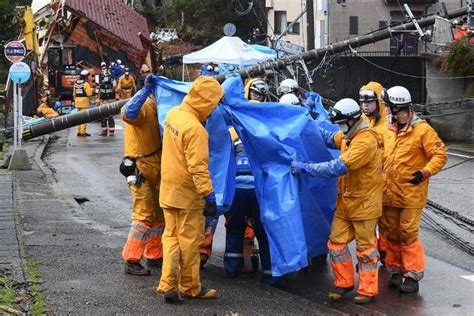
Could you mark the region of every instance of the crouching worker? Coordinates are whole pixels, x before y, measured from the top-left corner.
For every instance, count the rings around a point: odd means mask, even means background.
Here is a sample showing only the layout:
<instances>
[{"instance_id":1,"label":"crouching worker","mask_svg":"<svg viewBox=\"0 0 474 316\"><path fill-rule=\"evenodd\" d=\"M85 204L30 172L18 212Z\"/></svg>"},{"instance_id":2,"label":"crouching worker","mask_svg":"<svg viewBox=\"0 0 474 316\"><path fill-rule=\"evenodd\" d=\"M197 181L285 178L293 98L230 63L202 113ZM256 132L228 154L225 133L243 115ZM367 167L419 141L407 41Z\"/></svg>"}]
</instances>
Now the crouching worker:
<instances>
[{"instance_id":1,"label":"crouching worker","mask_svg":"<svg viewBox=\"0 0 474 316\"><path fill-rule=\"evenodd\" d=\"M180 105L170 110L165 118L163 140L163 158L160 200L160 204L163 209L166 224L163 236L163 265L160 282L157 291L163 294L166 303L177 303L183 298L189 298L212 299L217 297L217 290L201 287L200 276L200 258L199 247L204 241L204 216L216 216L217 211L216 200L209 170L208 133L202 124L214 110L224 93L219 83L211 77L201 76L194 81L188 93Z\"/></svg>"},{"instance_id":2,"label":"crouching worker","mask_svg":"<svg viewBox=\"0 0 474 316\"><path fill-rule=\"evenodd\" d=\"M362 120L360 108L356 101L346 98L336 103L329 115L331 121L339 125L341 131L334 133L323 131L323 138L329 147L341 149L340 157L330 161L318 163L306 163L298 161L292 161L291 168L293 174L308 173L312 176L323 177L339 177L338 184L338 191L335 214L331 229L328 245L331 264L334 276L335 288L328 294L329 300L340 301L344 295L353 289L355 283L353 262L347 245L355 239L356 244L359 278L358 294L354 298L354 303L362 304L371 302L378 293L378 273L377 264L379 256L376 246L375 228L382 211L382 163L383 149L377 133L368 127L367 123Z\"/></svg>"},{"instance_id":3,"label":"crouching worker","mask_svg":"<svg viewBox=\"0 0 474 316\"><path fill-rule=\"evenodd\" d=\"M157 116L157 104L151 93L153 86L153 76L149 75L145 87L141 90L122 108L121 117L124 122L124 158L120 167L121 173L126 177L132 197L132 223L126 244L123 249L122 256L125 263L125 273L137 275L150 275L150 268L156 268L161 267L162 259L162 250L161 237L164 225L163 213L159 205L161 150L161 144ZM139 262L144 258L148 269Z\"/></svg>"}]
</instances>

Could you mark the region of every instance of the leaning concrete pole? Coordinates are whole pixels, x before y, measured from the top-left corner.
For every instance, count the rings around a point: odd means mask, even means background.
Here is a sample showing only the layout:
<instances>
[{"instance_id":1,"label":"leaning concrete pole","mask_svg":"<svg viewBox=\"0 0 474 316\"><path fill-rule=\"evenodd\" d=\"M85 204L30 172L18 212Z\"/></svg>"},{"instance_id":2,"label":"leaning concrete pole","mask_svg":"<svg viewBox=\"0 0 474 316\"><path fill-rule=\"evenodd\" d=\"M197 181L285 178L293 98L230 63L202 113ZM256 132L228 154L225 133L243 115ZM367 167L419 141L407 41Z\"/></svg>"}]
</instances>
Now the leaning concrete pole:
<instances>
[{"instance_id":1,"label":"leaning concrete pole","mask_svg":"<svg viewBox=\"0 0 474 316\"><path fill-rule=\"evenodd\" d=\"M119 114L121 107L130 99L126 99L103 105L86 110L80 111L76 113L62 116L33 125L24 127L22 135L23 140L26 140L54 132L97 120L105 118L111 115Z\"/></svg>"},{"instance_id":2,"label":"leaning concrete pole","mask_svg":"<svg viewBox=\"0 0 474 316\"><path fill-rule=\"evenodd\" d=\"M351 48L355 48L380 41L389 38L392 32L411 30L415 30L415 26L413 22L409 22L395 27L382 30L358 37L353 38L314 50L310 50L301 54L290 55L282 59L272 60L241 69L237 72L243 79L261 74L267 69L282 69L287 65L299 60L303 60L307 61L316 59L328 53L337 53L345 51ZM24 140L26 140L81 124L105 118L119 113L121 107L129 100L122 100L116 102L76 113L63 116L34 125L25 127L22 135ZM448 12L447 18L452 19L467 14L468 8L464 7ZM435 24L435 16L431 16L423 19L418 20L419 27L425 27ZM221 83L225 80L225 75L220 75L215 78Z\"/></svg>"},{"instance_id":3,"label":"leaning concrete pole","mask_svg":"<svg viewBox=\"0 0 474 316\"><path fill-rule=\"evenodd\" d=\"M392 32L411 30L417 29L413 22L403 24L382 30L376 31L372 33L342 41L319 49L310 50L301 54L290 55L278 60L271 60L238 70L239 75L244 79L250 77L262 74L267 69L281 69L288 65L301 60L308 61L316 59L323 56L327 53L339 53L347 50L351 48L355 48L390 38ZM469 7L464 7L448 12L446 18L451 19L468 14L467 13ZM435 16L431 16L418 20L417 20L420 27L424 27L432 25L435 23ZM225 78L225 75L220 75L215 78L221 83Z\"/></svg>"}]
</instances>

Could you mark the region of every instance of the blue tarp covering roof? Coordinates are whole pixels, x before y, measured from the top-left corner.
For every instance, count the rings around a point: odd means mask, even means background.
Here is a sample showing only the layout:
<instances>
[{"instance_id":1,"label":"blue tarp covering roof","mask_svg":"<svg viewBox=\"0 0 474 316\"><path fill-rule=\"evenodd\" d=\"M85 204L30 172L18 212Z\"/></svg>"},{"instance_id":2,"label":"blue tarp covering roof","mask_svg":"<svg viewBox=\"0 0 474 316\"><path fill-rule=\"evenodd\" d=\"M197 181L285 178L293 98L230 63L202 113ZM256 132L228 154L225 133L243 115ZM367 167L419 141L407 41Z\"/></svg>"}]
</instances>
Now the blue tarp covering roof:
<instances>
[{"instance_id":1,"label":"blue tarp covering roof","mask_svg":"<svg viewBox=\"0 0 474 316\"><path fill-rule=\"evenodd\" d=\"M234 126L243 143L254 173L257 196L261 211L261 218L269 238L272 263L272 274L277 276L296 271L308 265L308 258L328 252L326 246L333 214L336 194L336 179L321 179L305 175L295 176L290 173L290 164L293 159L317 162L331 160L332 156L326 148L320 134L318 123L311 118L306 109L299 107L283 105L279 103L251 103L244 98L243 83L239 77L230 77L222 85L226 92L223 101L209 119L206 127L209 133L210 161L210 171L221 211L232 202L234 189L235 164L232 145L228 130L229 126ZM168 110L179 104L191 84L160 78L154 93L158 101L160 125L162 124Z\"/></svg>"}]
</instances>

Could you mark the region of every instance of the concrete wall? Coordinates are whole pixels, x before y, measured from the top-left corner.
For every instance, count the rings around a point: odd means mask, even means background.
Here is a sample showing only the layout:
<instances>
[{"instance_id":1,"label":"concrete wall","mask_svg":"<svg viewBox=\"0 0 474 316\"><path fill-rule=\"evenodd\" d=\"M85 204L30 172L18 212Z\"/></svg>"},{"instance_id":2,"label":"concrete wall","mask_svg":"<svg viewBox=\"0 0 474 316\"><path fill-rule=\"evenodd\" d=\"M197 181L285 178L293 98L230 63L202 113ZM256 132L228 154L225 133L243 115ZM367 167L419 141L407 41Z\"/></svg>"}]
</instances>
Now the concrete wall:
<instances>
[{"instance_id":1,"label":"concrete wall","mask_svg":"<svg viewBox=\"0 0 474 316\"><path fill-rule=\"evenodd\" d=\"M428 58L425 60L427 104L459 99L463 98L464 93L467 83L464 79L435 79L448 76L440 70L440 66L433 64L432 59ZM442 139L446 141L451 141L474 142L473 125L474 116L471 111L453 115L447 115L438 117L434 117L430 119L431 124L437 131ZM457 109L453 109L436 111L429 113L431 114L459 112L467 109Z\"/></svg>"}]
</instances>

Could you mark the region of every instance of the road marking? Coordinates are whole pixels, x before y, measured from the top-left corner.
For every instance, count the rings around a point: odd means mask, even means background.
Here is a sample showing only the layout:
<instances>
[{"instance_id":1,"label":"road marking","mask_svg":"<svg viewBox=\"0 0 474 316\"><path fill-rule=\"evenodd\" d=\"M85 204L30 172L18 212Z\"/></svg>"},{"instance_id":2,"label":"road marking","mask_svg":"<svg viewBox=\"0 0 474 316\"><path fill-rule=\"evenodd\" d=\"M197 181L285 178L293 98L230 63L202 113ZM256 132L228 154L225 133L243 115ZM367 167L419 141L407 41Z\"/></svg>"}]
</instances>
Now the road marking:
<instances>
[{"instance_id":1,"label":"road marking","mask_svg":"<svg viewBox=\"0 0 474 316\"><path fill-rule=\"evenodd\" d=\"M115 128L117 130L123 130L124 129L121 125L117 125L116 123Z\"/></svg>"},{"instance_id":2,"label":"road marking","mask_svg":"<svg viewBox=\"0 0 474 316\"><path fill-rule=\"evenodd\" d=\"M465 158L469 158L469 159L474 157L474 156L471 156L460 154L449 152L448 151L448 155L458 156L459 157Z\"/></svg>"},{"instance_id":3,"label":"road marking","mask_svg":"<svg viewBox=\"0 0 474 316\"><path fill-rule=\"evenodd\" d=\"M473 282L474 282L474 275L464 275L466 276L461 276L461 277Z\"/></svg>"}]
</instances>

